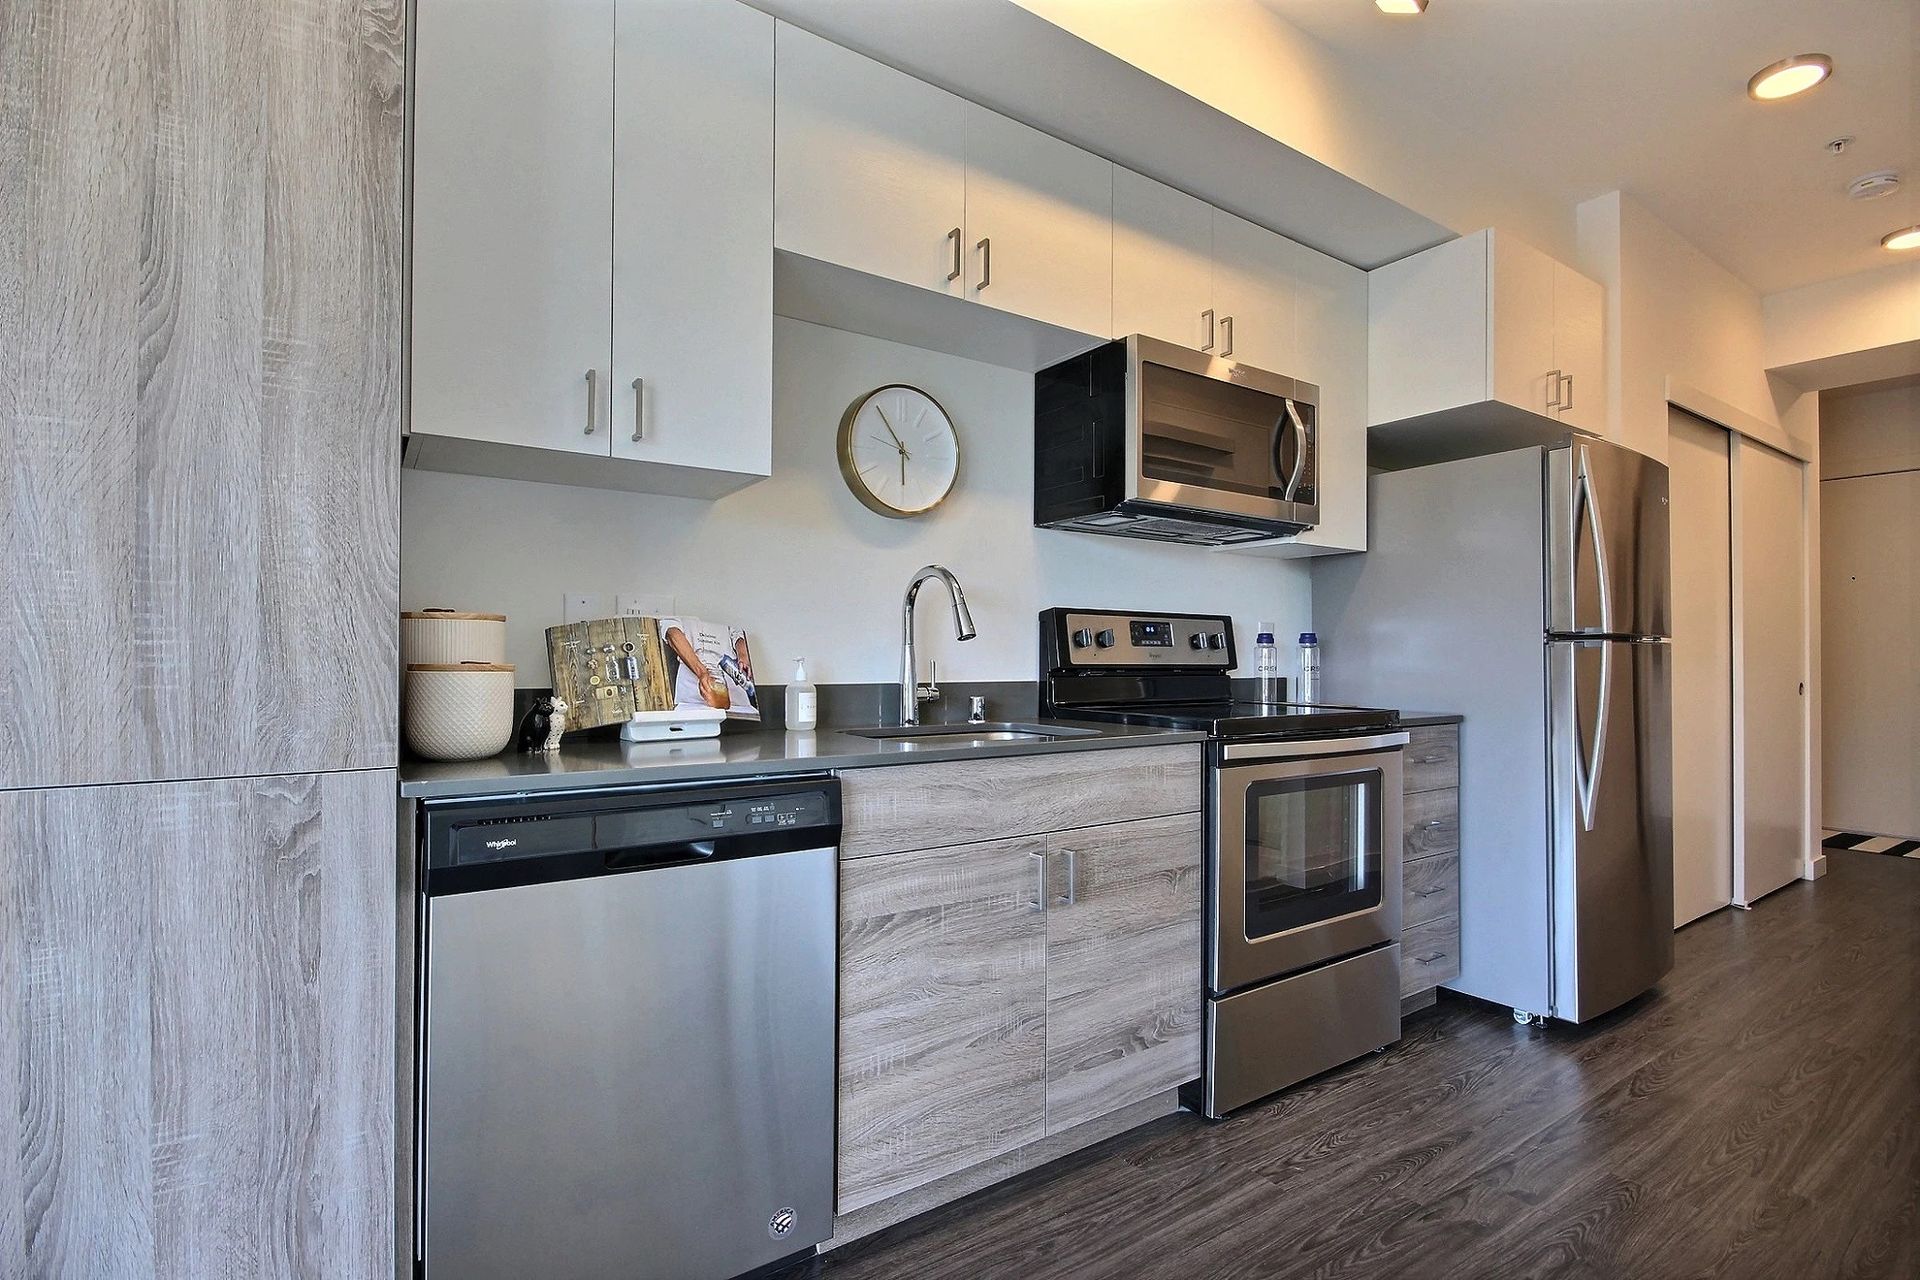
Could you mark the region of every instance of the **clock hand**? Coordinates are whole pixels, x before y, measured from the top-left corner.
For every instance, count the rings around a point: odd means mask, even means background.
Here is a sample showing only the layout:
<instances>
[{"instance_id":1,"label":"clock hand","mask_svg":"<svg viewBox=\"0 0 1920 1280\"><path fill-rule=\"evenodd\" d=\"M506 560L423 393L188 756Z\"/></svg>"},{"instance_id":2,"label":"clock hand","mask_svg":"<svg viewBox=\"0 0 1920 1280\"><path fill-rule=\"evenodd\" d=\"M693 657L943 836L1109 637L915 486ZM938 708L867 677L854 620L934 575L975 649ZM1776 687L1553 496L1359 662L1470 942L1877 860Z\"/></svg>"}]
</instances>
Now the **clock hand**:
<instances>
[{"instance_id":1,"label":"clock hand","mask_svg":"<svg viewBox=\"0 0 1920 1280\"><path fill-rule=\"evenodd\" d=\"M888 432L892 436L896 446L904 457L910 457L901 439L892 426L885 413L883 408L876 402L874 406Z\"/></svg>"}]
</instances>

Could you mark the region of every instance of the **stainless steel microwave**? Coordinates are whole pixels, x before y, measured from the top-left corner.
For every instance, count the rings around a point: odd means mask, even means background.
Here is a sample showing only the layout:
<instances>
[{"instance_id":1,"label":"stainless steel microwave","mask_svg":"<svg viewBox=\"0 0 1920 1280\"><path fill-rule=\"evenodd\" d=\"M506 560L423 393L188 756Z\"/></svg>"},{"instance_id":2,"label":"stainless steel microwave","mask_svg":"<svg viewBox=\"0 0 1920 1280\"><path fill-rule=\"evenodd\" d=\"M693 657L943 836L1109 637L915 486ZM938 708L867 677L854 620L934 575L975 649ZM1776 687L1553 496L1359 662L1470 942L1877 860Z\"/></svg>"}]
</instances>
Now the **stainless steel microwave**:
<instances>
[{"instance_id":1,"label":"stainless steel microwave","mask_svg":"<svg viewBox=\"0 0 1920 1280\"><path fill-rule=\"evenodd\" d=\"M1035 522L1037 526L1203 545L1258 541L1300 532L1319 522L1316 439L1318 386L1141 335L1133 335L1101 346L1035 374Z\"/></svg>"}]
</instances>

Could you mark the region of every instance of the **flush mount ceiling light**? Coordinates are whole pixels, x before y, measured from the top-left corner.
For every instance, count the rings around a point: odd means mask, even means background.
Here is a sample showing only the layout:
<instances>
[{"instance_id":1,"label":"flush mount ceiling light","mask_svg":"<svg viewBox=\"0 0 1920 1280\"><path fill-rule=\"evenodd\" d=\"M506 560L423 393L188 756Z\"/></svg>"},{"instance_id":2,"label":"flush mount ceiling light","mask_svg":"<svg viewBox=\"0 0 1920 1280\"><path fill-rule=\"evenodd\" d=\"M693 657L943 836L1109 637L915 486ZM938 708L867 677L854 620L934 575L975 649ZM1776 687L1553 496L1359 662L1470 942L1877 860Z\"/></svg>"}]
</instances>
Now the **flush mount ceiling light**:
<instances>
[{"instance_id":1,"label":"flush mount ceiling light","mask_svg":"<svg viewBox=\"0 0 1920 1280\"><path fill-rule=\"evenodd\" d=\"M1920 223L1890 233L1881 238L1880 244L1886 249L1898 251L1920 249Z\"/></svg>"},{"instance_id":2,"label":"flush mount ceiling light","mask_svg":"<svg viewBox=\"0 0 1920 1280\"><path fill-rule=\"evenodd\" d=\"M1427 9L1428 0L1375 0L1376 8L1383 13L1399 15L1419 15Z\"/></svg>"},{"instance_id":3,"label":"flush mount ceiling light","mask_svg":"<svg viewBox=\"0 0 1920 1280\"><path fill-rule=\"evenodd\" d=\"M1808 53L1787 58L1765 67L1750 78L1747 87L1748 95L1757 101L1774 101L1798 95L1819 85L1831 75L1833 68L1832 59L1826 54Z\"/></svg>"}]
</instances>

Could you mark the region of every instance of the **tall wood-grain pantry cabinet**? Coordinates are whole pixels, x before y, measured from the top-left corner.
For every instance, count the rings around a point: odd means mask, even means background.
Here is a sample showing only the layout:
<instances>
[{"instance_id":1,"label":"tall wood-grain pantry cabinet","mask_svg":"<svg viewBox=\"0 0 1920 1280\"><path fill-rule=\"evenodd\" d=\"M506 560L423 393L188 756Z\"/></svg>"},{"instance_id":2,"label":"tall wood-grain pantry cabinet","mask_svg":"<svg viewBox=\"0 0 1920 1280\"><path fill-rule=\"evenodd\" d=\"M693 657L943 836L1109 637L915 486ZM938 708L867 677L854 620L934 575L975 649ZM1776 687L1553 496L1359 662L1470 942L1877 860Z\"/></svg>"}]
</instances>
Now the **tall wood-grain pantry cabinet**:
<instances>
[{"instance_id":1,"label":"tall wood-grain pantry cabinet","mask_svg":"<svg viewBox=\"0 0 1920 1280\"><path fill-rule=\"evenodd\" d=\"M771 472L773 272L773 19L734 0L529 0L508 4L466 0L417 0L413 102L409 465L641 491L717 496Z\"/></svg>"},{"instance_id":2,"label":"tall wood-grain pantry cabinet","mask_svg":"<svg viewBox=\"0 0 1920 1280\"><path fill-rule=\"evenodd\" d=\"M9 1063L0 1088L0 1275L27 1277L391 1277L393 1270L396 891L394 805L404 4L392 0L21 0L0 24L0 576L7 602L0 632L0 1058Z\"/></svg>"}]
</instances>

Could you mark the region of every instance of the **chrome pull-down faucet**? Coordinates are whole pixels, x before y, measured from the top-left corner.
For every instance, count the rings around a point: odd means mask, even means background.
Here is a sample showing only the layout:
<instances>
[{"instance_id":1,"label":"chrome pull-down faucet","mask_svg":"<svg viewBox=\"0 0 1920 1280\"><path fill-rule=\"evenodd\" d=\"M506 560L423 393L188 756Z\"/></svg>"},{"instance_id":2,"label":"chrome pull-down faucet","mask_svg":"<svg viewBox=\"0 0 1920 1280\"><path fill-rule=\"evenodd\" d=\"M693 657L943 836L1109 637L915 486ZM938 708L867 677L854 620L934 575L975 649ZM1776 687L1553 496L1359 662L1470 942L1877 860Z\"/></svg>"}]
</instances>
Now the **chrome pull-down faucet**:
<instances>
[{"instance_id":1,"label":"chrome pull-down faucet","mask_svg":"<svg viewBox=\"0 0 1920 1280\"><path fill-rule=\"evenodd\" d=\"M902 617L901 702L901 724L910 726L919 724L918 707L920 703L936 700L941 696L936 684L919 684L915 644L915 603L921 584L930 579L938 579L946 586L954 611L956 638L961 641L973 640L977 634L961 585L950 571L940 565L927 565L915 574L905 592Z\"/></svg>"}]
</instances>

